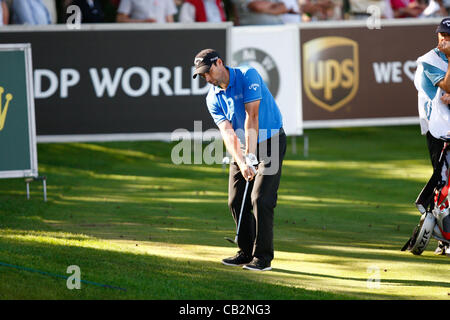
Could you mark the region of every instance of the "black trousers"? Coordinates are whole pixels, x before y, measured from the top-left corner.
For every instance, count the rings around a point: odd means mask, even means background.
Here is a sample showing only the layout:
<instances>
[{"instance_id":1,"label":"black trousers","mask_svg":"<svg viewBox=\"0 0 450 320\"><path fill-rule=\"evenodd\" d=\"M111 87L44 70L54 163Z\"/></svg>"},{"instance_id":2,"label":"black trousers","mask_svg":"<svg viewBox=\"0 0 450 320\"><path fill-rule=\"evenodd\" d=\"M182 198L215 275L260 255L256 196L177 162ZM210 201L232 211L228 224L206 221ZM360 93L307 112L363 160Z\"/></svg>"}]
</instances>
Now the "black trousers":
<instances>
[{"instance_id":1,"label":"black trousers","mask_svg":"<svg viewBox=\"0 0 450 320\"><path fill-rule=\"evenodd\" d=\"M286 136L282 127L279 133L269 139L258 144L256 156L260 162L258 166L258 172L254 179L249 184L241 221L238 239L238 246L245 254L262 259L268 263L274 258L273 237L273 229L274 209L276 206L278 189L280 184L282 163L286 152ZM229 183L228 204L233 217L237 226L243 198L246 182L236 162L232 162L230 166L229 177Z\"/></svg>"},{"instance_id":2,"label":"black trousers","mask_svg":"<svg viewBox=\"0 0 450 320\"><path fill-rule=\"evenodd\" d=\"M434 138L428 130L426 135L427 145L429 152L431 162L433 169L433 173L430 179L419 194L416 200L416 203L421 204L427 209L430 205L430 209L432 209L433 205L434 190L440 181L441 179L441 166L439 162L440 157L444 144L444 140Z\"/></svg>"}]
</instances>

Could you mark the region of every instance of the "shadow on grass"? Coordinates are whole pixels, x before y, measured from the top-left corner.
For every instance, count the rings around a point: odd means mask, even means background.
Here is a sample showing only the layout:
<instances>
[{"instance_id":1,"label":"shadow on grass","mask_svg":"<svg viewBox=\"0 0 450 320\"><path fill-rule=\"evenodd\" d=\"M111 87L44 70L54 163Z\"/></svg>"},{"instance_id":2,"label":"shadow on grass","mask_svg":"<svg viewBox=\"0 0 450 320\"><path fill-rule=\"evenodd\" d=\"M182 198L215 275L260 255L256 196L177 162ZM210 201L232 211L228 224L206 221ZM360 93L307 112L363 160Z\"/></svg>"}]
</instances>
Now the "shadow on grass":
<instances>
[{"instance_id":1,"label":"shadow on grass","mask_svg":"<svg viewBox=\"0 0 450 320\"><path fill-rule=\"evenodd\" d=\"M258 279L252 272L224 266L219 263L191 261L180 259L163 258L156 256L126 252L118 252L113 250L66 245L44 244L37 242L0 238L0 251L2 258L9 260L3 262L50 273L64 275L69 265L76 265L80 267L83 280L125 288L126 292L82 283L82 290L68 290L64 279L44 275L0 266L1 274L15 281L0 281L0 298L5 299L163 299L167 300L206 299L244 300L249 299L265 300L286 299L290 300L303 299L347 299L352 297L347 295L315 292L289 286L266 283L262 274Z\"/></svg>"}]
</instances>

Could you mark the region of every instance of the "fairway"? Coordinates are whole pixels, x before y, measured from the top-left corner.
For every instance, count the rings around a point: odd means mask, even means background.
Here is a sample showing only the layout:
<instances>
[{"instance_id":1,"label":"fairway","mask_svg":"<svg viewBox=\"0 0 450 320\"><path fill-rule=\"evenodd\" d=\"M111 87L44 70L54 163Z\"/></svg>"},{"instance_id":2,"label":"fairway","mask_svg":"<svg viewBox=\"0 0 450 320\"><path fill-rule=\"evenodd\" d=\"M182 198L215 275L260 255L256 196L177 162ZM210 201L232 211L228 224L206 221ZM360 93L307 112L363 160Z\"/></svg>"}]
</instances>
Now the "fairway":
<instances>
[{"instance_id":1,"label":"fairway","mask_svg":"<svg viewBox=\"0 0 450 320\"><path fill-rule=\"evenodd\" d=\"M235 226L227 207L228 169L218 165L176 165L171 162L171 150L176 143L154 142L63 143L38 145L39 174L47 177L48 202L43 201L42 185L38 182L31 183L31 199L27 201L24 179L0 179L0 262L17 267L0 266L0 299L334 299L450 299L450 280L445 275L449 269L450 257L433 255L437 242L433 239L421 257L399 251L409 237L420 216L414 205L414 199L432 173L425 140L418 126L306 130L309 140L309 156L303 157L303 137L297 137L297 154L292 153L292 141L289 137L274 221L275 258L272 262L273 271L259 273L221 265L221 259L234 254L237 249L223 239L235 235ZM65 279L41 273L70 276L66 271L70 265L80 266L82 282L80 290L68 290Z\"/></svg>"}]
</instances>

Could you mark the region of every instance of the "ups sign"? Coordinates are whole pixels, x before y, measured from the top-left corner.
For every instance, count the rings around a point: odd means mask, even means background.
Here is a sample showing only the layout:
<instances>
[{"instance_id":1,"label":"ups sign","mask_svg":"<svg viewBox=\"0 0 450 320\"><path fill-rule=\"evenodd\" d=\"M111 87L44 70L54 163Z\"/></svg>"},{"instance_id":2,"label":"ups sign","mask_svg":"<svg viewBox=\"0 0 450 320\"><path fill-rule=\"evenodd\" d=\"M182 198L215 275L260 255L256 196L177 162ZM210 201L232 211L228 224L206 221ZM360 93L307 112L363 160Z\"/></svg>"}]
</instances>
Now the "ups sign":
<instances>
[{"instance_id":1,"label":"ups sign","mask_svg":"<svg viewBox=\"0 0 450 320\"><path fill-rule=\"evenodd\" d=\"M359 78L358 44L354 41L350 39L342 37L321 37L309 41L303 44L303 79L304 89L308 99L318 107L322 108L330 112L334 112L352 100L358 90Z\"/></svg>"}]
</instances>

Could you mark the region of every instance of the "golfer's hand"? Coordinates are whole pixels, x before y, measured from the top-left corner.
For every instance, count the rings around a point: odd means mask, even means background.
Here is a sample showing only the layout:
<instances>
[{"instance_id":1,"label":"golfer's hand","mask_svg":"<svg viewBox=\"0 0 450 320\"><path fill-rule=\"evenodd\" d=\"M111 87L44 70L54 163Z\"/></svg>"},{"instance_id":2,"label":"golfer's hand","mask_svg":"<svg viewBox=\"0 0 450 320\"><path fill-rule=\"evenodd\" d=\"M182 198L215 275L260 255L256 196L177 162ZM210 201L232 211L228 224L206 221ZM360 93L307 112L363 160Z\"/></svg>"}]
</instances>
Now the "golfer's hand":
<instances>
[{"instance_id":1,"label":"golfer's hand","mask_svg":"<svg viewBox=\"0 0 450 320\"><path fill-rule=\"evenodd\" d=\"M449 93L445 93L441 98L441 101L445 104L450 104L450 95Z\"/></svg>"},{"instance_id":2,"label":"golfer's hand","mask_svg":"<svg viewBox=\"0 0 450 320\"><path fill-rule=\"evenodd\" d=\"M250 166L245 165L245 167L243 171L241 168L242 175L244 176L245 180L252 181L255 177L255 173L254 169L256 168L253 168Z\"/></svg>"},{"instance_id":3,"label":"golfer's hand","mask_svg":"<svg viewBox=\"0 0 450 320\"><path fill-rule=\"evenodd\" d=\"M252 170L252 167L247 165L247 164L244 163L240 165L240 169L242 174L245 179L245 180L250 181L254 179L255 175L254 167Z\"/></svg>"}]
</instances>

